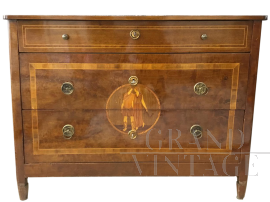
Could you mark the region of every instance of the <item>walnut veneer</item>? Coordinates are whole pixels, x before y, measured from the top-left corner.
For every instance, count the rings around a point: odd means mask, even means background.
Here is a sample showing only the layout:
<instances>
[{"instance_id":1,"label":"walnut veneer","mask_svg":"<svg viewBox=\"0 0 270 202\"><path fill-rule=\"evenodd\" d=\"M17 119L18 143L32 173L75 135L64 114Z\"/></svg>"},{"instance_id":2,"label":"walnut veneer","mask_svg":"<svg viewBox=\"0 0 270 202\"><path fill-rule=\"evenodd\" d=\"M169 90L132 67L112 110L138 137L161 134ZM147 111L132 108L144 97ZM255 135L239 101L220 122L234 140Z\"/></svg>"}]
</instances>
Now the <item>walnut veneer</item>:
<instances>
[{"instance_id":1,"label":"walnut veneer","mask_svg":"<svg viewBox=\"0 0 270 202\"><path fill-rule=\"evenodd\" d=\"M18 188L21 200L27 199L28 191L27 177L74 176L237 176L237 197L243 200L247 184L252 126L262 20L266 20L267 16L3 16L9 21L10 37L10 57L12 100L13 104L14 130Z\"/></svg>"}]
</instances>

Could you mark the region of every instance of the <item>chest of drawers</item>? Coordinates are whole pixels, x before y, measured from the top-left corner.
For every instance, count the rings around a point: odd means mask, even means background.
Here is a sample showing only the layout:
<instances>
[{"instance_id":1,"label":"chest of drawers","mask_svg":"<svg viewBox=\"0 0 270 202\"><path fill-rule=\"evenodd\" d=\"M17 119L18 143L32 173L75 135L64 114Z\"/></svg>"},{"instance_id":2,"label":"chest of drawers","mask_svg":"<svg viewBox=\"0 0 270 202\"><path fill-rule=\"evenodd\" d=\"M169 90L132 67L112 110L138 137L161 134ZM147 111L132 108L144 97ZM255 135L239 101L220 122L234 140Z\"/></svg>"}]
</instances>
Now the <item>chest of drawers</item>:
<instances>
[{"instance_id":1,"label":"chest of drawers","mask_svg":"<svg viewBox=\"0 0 270 202\"><path fill-rule=\"evenodd\" d=\"M266 16L89 16L4 16L9 21L10 37L10 61L15 143L18 187L21 200L27 199L28 191L27 177L76 176L237 176L237 196L240 200L244 197L247 183L250 147L260 40L261 25Z\"/></svg>"}]
</instances>

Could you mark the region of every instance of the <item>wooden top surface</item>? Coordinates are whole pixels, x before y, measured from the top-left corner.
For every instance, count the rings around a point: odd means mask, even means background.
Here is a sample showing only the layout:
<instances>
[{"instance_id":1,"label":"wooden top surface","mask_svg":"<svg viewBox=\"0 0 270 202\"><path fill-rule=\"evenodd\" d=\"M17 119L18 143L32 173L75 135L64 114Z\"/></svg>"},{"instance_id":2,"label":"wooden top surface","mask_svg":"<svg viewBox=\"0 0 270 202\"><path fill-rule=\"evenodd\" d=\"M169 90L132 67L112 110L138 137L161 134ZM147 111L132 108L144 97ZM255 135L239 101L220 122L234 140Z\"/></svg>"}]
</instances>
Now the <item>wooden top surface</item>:
<instances>
[{"instance_id":1,"label":"wooden top surface","mask_svg":"<svg viewBox=\"0 0 270 202\"><path fill-rule=\"evenodd\" d=\"M80 15L75 16L55 15L6 15L2 17L7 20L177 20L181 21L192 20L267 20L268 16L267 15L255 16L230 16L232 15L224 16L183 16L179 15L171 16L173 15L161 16L78 16Z\"/></svg>"}]
</instances>

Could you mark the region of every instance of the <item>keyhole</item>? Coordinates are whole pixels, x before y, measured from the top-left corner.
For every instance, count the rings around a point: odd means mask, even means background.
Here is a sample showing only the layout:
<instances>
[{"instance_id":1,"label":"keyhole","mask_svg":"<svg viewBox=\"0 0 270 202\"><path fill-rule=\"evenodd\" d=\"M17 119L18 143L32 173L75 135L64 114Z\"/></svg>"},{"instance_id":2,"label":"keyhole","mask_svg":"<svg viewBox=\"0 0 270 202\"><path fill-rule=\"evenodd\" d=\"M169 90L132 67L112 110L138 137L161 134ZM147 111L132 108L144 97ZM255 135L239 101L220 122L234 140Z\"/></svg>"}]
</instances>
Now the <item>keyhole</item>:
<instances>
[{"instance_id":1,"label":"keyhole","mask_svg":"<svg viewBox=\"0 0 270 202\"><path fill-rule=\"evenodd\" d=\"M138 82L138 78L135 76L131 76L128 80L128 82L132 85L136 85Z\"/></svg>"}]
</instances>

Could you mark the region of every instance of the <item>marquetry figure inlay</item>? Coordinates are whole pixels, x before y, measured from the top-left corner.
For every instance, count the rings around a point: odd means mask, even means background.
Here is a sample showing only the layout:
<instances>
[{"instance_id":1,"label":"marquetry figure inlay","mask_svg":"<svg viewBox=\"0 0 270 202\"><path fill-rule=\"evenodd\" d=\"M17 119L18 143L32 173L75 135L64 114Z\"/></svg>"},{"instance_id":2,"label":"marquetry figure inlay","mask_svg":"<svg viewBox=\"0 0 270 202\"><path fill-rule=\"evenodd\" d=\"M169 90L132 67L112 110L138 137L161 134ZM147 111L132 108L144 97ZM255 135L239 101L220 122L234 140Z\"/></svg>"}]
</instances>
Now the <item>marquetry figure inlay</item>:
<instances>
[{"instance_id":1,"label":"marquetry figure inlay","mask_svg":"<svg viewBox=\"0 0 270 202\"><path fill-rule=\"evenodd\" d=\"M45 154L74 154L111 153L147 151L148 152L177 152L181 151L198 152L231 152L232 150L235 112L237 100L238 83L239 75L239 71L240 63L202 63L194 64L196 63L180 64L130 64L126 63L116 64L84 63L29 63L30 73L30 83L31 97L32 119L33 147L33 151L34 155ZM106 71L111 70L159 70L183 70L206 69L232 69L232 77L230 107L228 119L226 149L208 149L204 148L196 149L189 148L189 149L182 148L182 149L153 148L150 150L147 148L78 148L44 149L39 148L38 113L38 108L36 88L36 71L41 70L45 70L48 69L63 69L61 70L70 69L95 70L102 70ZM153 94L155 97L155 89L149 89ZM112 132L121 132L118 130L112 129ZM153 127L158 120L158 117L153 124ZM129 85L130 84L125 84L122 86ZM61 135L61 131L59 131L59 135ZM128 131L125 131L126 136ZM107 100L110 100L109 96ZM130 141L136 141L135 139ZM157 101L159 105L158 98Z\"/></svg>"}]
</instances>

